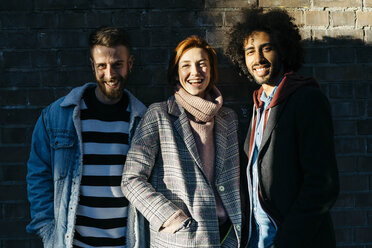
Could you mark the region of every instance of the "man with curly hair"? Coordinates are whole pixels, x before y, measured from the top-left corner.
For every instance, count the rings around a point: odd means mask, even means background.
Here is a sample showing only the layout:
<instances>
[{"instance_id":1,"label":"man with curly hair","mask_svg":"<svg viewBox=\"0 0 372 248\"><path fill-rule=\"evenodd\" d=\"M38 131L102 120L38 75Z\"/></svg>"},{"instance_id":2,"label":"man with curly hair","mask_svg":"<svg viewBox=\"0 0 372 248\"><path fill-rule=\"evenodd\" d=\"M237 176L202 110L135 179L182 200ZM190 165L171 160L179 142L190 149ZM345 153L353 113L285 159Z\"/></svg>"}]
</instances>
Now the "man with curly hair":
<instances>
[{"instance_id":1,"label":"man with curly hair","mask_svg":"<svg viewBox=\"0 0 372 248\"><path fill-rule=\"evenodd\" d=\"M283 248L328 248L335 247L335 238L332 221L329 212L337 197L339 190L338 174L334 150L332 122L329 103L315 79L302 77L294 73L303 65L304 53L298 28L286 11L279 9L265 11L261 8L252 7L244 11L243 20L232 27L228 46L226 52L231 61L250 79L255 81L261 87L253 93L253 113L242 155L242 183L243 207L247 243L249 248L264 248L268 247Z\"/></svg>"}]
</instances>

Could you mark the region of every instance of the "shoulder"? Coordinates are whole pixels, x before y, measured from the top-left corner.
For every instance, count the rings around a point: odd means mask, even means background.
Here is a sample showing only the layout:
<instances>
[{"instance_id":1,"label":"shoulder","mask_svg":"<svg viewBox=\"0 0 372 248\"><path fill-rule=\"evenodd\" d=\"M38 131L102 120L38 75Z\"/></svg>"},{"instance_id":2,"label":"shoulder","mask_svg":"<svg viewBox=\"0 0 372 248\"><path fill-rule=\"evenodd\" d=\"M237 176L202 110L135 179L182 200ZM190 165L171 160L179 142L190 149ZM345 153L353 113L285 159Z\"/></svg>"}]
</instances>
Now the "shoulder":
<instances>
[{"instance_id":1,"label":"shoulder","mask_svg":"<svg viewBox=\"0 0 372 248\"><path fill-rule=\"evenodd\" d=\"M163 102L159 102L153 103L148 107L147 112L158 112L160 113L167 112L167 101L161 101Z\"/></svg>"},{"instance_id":2,"label":"shoulder","mask_svg":"<svg viewBox=\"0 0 372 248\"><path fill-rule=\"evenodd\" d=\"M145 114L141 120L133 138L134 143L138 142L149 143L149 145L156 145L155 139L156 141L160 129L166 127L168 130L169 117L166 110L166 102L158 102L150 105L147 110Z\"/></svg>"},{"instance_id":3,"label":"shoulder","mask_svg":"<svg viewBox=\"0 0 372 248\"><path fill-rule=\"evenodd\" d=\"M64 100L65 100L66 96L63 96L52 103L43 109L43 114L47 115L51 115L52 116L58 114L62 112L68 112L72 111L73 108L69 107L62 107L61 105Z\"/></svg>"},{"instance_id":4,"label":"shoulder","mask_svg":"<svg viewBox=\"0 0 372 248\"><path fill-rule=\"evenodd\" d=\"M165 101L154 103L150 105L147 112L158 113L163 114L180 115L183 109L181 105L177 103L174 96L172 95Z\"/></svg>"},{"instance_id":5,"label":"shoulder","mask_svg":"<svg viewBox=\"0 0 372 248\"><path fill-rule=\"evenodd\" d=\"M157 102L152 104L148 107L146 112L143 118L147 121L154 121L156 120L165 118L166 115L167 117L167 102L165 101L161 102Z\"/></svg>"},{"instance_id":6,"label":"shoulder","mask_svg":"<svg viewBox=\"0 0 372 248\"><path fill-rule=\"evenodd\" d=\"M300 100L305 101L310 100L308 99L319 100L327 100L327 98L320 88L309 86L304 86L299 88L294 92L293 97Z\"/></svg>"},{"instance_id":7,"label":"shoulder","mask_svg":"<svg viewBox=\"0 0 372 248\"><path fill-rule=\"evenodd\" d=\"M126 89L124 90L129 99L131 110L131 112L133 112L135 116L139 116L142 117L145 113L147 108L146 107L141 101L132 94L129 90Z\"/></svg>"},{"instance_id":8,"label":"shoulder","mask_svg":"<svg viewBox=\"0 0 372 248\"><path fill-rule=\"evenodd\" d=\"M79 106L84 93L87 88L95 87L97 85L94 83L87 83L83 85L78 87L73 88L68 94L58 99L47 107L46 106L45 111L53 112L54 111L61 112L66 111L68 112L72 110L77 106Z\"/></svg>"},{"instance_id":9,"label":"shoulder","mask_svg":"<svg viewBox=\"0 0 372 248\"><path fill-rule=\"evenodd\" d=\"M331 117L331 107L328 99L326 95L322 92L320 88L305 86L298 89L293 95L289 103L294 107L296 115L301 118L310 119L322 119Z\"/></svg>"},{"instance_id":10,"label":"shoulder","mask_svg":"<svg viewBox=\"0 0 372 248\"><path fill-rule=\"evenodd\" d=\"M289 104L295 105L293 106L300 111L304 111L306 110L311 111L316 110L320 108L324 108L328 109L330 106L329 101L327 97L322 91L320 88L308 86L304 86L299 88L289 97Z\"/></svg>"}]
</instances>

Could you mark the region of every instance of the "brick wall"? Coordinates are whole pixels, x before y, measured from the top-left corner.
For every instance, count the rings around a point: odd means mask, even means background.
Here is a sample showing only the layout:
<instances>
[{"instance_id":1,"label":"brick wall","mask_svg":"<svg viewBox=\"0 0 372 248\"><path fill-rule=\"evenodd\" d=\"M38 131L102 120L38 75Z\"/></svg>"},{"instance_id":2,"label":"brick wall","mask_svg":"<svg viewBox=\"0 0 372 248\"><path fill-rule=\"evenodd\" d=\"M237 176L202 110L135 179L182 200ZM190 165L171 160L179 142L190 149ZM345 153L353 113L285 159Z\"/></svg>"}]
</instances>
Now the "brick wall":
<instances>
[{"instance_id":1,"label":"brick wall","mask_svg":"<svg viewBox=\"0 0 372 248\"><path fill-rule=\"evenodd\" d=\"M242 8L254 3L264 7L285 7L294 17L301 30L307 49L306 65L300 70L302 74L315 76L320 82L332 105L335 129L336 148L341 182L341 194L332 212L336 228L338 247L372 248L372 46L372 0L187 0L134 0L130 1L94 0L38 0L28 1L0 1L0 247L41 247L40 240L24 231L29 218L25 179L26 168L32 129L41 109L59 97L65 95L70 89L93 79L88 61L89 56L85 39L92 29L104 24L125 27L133 37L135 65L128 88L147 104L164 99L170 94L166 82L166 68L170 52L180 40L191 34L198 34L205 38L217 49L220 65L220 78L219 87L224 95L225 102L236 110L245 126L250 112L252 88L248 82L237 75L223 55L223 47L227 40L225 32L240 16Z\"/></svg>"}]
</instances>

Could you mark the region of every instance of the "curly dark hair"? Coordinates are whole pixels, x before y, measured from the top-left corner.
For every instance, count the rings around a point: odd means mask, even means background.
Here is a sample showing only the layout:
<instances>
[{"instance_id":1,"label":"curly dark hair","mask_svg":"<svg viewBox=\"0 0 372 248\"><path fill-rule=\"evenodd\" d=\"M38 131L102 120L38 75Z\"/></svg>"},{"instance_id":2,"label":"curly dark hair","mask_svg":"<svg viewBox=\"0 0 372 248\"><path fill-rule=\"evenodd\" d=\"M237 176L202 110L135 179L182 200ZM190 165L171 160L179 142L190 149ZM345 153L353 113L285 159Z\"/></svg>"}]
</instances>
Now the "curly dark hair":
<instances>
[{"instance_id":1,"label":"curly dark hair","mask_svg":"<svg viewBox=\"0 0 372 248\"><path fill-rule=\"evenodd\" d=\"M270 9L269 11L265 11L261 8L252 6L251 8L244 9L242 21L234 25L229 31L230 39L226 48L225 52L234 65L238 67L240 71L240 75L245 74L249 79L253 80L245 64L244 47L244 43L247 37L251 35L255 31L262 31L268 33L272 43L278 52L279 56L283 63L284 72L297 71L302 65L304 61L304 50L303 46L297 25L293 23L294 19L283 9Z\"/></svg>"}]
</instances>

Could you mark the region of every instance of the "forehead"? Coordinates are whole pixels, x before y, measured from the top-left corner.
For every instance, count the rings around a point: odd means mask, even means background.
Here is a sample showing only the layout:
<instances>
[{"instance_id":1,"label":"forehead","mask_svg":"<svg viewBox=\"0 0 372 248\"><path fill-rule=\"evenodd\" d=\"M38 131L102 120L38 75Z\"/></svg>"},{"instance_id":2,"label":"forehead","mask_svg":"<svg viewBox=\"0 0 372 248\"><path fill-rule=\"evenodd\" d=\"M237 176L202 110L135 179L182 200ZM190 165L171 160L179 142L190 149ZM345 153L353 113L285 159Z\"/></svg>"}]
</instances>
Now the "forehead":
<instances>
[{"instance_id":1,"label":"forehead","mask_svg":"<svg viewBox=\"0 0 372 248\"><path fill-rule=\"evenodd\" d=\"M91 50L91 52L92 58L96 60L109 58L114 59L123 59L128 58L130 54L128 48L122 45L120 45L113 47L108 47L100 45L95 45Z\"/></svg>"},{"instance_id":2,"label":"forehead","mask_svg":"<svg viewBox=\"0 0 372 248\"><path fill-rule=\"evenodd\" d=\"M181 55L180 62L184 61L195 60L199 60L203 59L204 60L208 60L208 55L206 51L202 48L191 48L187 50Z\"/></svg>"},{"instance_id":3,"label":"forehead","mask_svg":"<svg viewBox=\"0 0 372 248\"><path fill-rule=\"evenodd\" d=\"M246 48L248 46L261 45L259 44L269 43L271 42L270 35L267 33L263 31L255 31L245 38L244 43L244 48Z\"/></svg>"}]
</instances>

